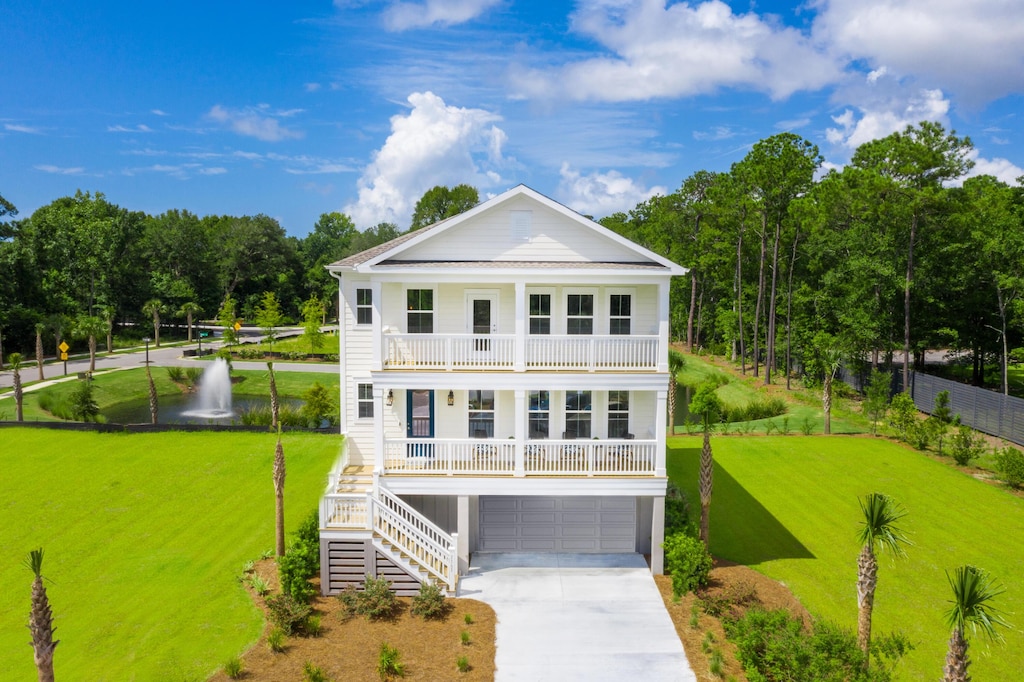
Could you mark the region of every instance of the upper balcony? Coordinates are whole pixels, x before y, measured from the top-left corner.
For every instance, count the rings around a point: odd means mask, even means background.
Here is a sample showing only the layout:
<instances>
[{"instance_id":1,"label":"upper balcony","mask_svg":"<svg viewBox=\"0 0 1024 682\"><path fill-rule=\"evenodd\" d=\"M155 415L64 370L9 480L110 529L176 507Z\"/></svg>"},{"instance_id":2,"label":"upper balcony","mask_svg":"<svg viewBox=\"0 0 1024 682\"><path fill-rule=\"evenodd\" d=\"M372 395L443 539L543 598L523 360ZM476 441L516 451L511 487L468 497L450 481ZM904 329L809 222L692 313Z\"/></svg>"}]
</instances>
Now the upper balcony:
<instances>
[{"instance_id":1,"label":"upper balcony","mask_svg":"<svg viewBox=\"0 0 1024 682\"><path fill-rule=\"evenodd\" d=\"M615 372L658 371L659 337L655 335L551 335L518 337L512 334L411 334L385 333L382 362L384 370L479 371L608 371Z\"/></svg>"}]
</instances>

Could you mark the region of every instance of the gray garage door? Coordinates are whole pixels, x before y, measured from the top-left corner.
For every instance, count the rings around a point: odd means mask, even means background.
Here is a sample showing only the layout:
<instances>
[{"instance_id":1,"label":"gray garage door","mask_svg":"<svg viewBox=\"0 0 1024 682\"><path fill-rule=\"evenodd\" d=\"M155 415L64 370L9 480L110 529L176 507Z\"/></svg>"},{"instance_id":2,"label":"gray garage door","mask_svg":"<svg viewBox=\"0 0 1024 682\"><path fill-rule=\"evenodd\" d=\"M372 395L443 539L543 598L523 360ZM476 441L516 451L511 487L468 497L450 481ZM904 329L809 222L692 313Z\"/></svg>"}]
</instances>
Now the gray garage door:
<instances>
[{"instance_id":1,"label":"gray garage door","mask_svg":"<svg viewBox=\"0 0 1024 682\"><path fill-rule=\"evenodd\" d=\"M479 504L479 552L635 552L636 504L634 497L589 497L481 496Z\"/></svg>"}]
</instances>

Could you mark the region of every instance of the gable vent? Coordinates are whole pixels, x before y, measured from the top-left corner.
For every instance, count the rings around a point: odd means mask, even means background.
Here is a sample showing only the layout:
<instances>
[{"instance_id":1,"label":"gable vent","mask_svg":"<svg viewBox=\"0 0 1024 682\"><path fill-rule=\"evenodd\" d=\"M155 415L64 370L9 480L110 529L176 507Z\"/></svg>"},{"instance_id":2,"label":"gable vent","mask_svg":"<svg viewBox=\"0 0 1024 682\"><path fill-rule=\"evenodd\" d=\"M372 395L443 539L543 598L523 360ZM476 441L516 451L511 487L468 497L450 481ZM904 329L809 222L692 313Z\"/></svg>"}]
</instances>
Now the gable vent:
<instances>
[{"instance_id":1,"label":"gable vent","mask_svg":"<svg viewBox=\"0 0 1024 682\"><path fill-rule=\"evenodd\" d=\"M510 237L512 242L525 242L530 240L532 227L532 211L528 210L510 210Z\"/></svg>"}]
</instances>

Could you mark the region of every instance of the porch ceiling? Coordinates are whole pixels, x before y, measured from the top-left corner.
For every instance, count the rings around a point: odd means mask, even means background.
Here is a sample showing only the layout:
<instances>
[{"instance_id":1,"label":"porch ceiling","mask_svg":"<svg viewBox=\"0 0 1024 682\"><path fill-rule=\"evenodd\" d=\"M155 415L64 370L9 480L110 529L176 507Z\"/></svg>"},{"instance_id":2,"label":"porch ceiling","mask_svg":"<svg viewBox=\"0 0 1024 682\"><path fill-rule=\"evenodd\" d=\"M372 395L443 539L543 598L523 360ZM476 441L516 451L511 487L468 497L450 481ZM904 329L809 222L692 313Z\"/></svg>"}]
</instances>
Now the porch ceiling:
<instances>
[{"instance_id":1,"label":"porch ceiling","mask_svg":"<svg viewBox=\"0 0 1024 682\"><path fill-rule=\"evenodd\" d=\"M665 496L667 477L625 477L621 478L603 477L572 478L568 477L489 477L454 476L414 476L386 475L381 477L382 484L395 494L450 495L471 495L586 496L601 495L624 496Z\"/></svg>"},{"instance_id":2,"label":"porch ceiling","mask_svg":"<svg viewBox=\"0 0 1024 682\"><path fill-rule=\"evenodd\" d=\"M372 384L383 389L452 389L456 390L479 389L484 383L488 389L499 390L620 390L649 391L667 390L669 374L661 372L629 373L591 372L502 372L456 371L444 372L385 370L371 373Z\"/></svg>"}]
</instances>

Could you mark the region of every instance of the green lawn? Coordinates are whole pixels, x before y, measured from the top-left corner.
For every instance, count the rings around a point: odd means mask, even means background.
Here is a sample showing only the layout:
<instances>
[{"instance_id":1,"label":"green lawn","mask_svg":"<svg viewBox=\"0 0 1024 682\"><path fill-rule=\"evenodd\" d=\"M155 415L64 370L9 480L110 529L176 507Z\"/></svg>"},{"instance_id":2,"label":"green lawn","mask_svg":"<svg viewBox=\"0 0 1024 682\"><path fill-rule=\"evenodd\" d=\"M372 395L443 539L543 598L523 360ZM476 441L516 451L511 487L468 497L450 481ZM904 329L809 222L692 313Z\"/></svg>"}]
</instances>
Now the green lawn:
<instances>
[{"instance_id":1,"label":"green lawn","mask_svg":"<svg viewBox=\"0 0 1024 682\"><path fill-rule=\"evenodd\" d=\"M277 340L272 345L265 342L257 344L247 344L232 347L233 350L244 349L255 349L278 352L298 352L307 353L311 352L308 341L299 336L293 336ZM324 334L322 343L315 352L322 354L331 354L338 355L340 351L340 337L336 334Z\"/></svg>"},{"instance_id":2,"label":"green lawn","mask_svg":"<svg viewBox=\"0 0 1024 682\"><path fill-rule=\"evenodd\" d=\"M711 549L715 555L754 567L789 586L810 612L853 629L856 624L856 559L859 549L855 536L860 515L857 498L875 490L894 496L909 512L904 524L914 544L907 558L894 562L882 556L874 615L875 633L899 629L909 636L917 648L902 664L899 679L932 680L940 678L948 634L943 618L950 592L944 571L969 562L990 571L1008 589L998 603L1015 627L1002 645L988 645L979 640L971 644L972 672L977 680L1017 680L1024 669L1024 562L1020 551L1024 540L1024 501L898 444L870 437L791 437L714 437L715 489L711 512ZM698 515L697 475L700 449L699 437L670 438L669 476L686 491Z\"/></svg>"},{"instance_id":3,"label":"green lawn","mask_svg":"<svg viewBox=\"0 0 1024 682\"><path fill-rule=\"evenodd\" d=\"M31 549L44 547L44 570L60 642L55 655L56 679L69 680L203 680L258 637L263 620L236 578L245 562L274 547L274 498L271 477L275 439L274 435L229 433L102 434L7 428L1 431L0 466L6 486L0 509L0 585L0 680L27 680L35 677L27 628L31 574L21 563ZM290 530L316 506L328 472L339 452L340 437L315 434L285 434L287 523Z\"/></svg>"}]
</instances>

